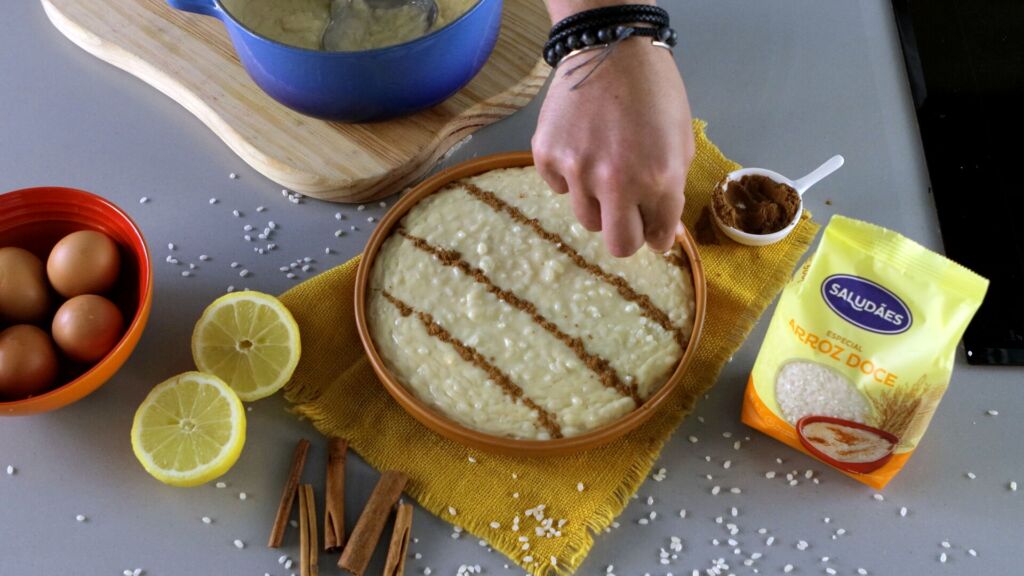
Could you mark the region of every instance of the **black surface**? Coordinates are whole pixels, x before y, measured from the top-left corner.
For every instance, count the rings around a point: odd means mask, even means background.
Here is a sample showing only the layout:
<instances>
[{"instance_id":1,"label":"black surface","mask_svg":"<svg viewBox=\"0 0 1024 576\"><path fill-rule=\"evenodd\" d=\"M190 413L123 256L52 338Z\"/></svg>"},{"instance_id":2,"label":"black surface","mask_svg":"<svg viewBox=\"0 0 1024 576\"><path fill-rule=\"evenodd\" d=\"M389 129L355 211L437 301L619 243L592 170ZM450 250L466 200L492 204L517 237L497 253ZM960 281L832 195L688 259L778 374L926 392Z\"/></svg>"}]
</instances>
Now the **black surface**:
<instances>
[{"instance_id":1,"label":"black surface","mask_svg":"<svg viewBox=\"0 0 1024 576\"><path fill-rule=\"evenodd\" d=\"M1024 0L893 0L945 249L950 258L992 280L987 297L963 338L970 364L1024 364L1024 173L1021 162L1024 150Z\"/></svg>"}]
</instances>

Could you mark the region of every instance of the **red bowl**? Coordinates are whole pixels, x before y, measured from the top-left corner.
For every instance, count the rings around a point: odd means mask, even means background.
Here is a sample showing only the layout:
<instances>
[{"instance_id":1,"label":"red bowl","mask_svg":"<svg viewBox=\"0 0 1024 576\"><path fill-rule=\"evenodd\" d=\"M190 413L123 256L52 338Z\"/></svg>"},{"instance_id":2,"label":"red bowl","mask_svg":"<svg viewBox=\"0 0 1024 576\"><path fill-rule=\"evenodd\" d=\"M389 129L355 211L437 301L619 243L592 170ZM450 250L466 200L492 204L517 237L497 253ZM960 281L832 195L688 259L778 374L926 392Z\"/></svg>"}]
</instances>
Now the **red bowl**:
<instances>
[{"instance_id":1,"label":"red bowl","mask_svg":"<svg viewBox=\"0 0 1024 576\"><path fill-rule=\"evenodd\" d=\"M892 458L895 448L899 442L899 437L886 431L857 422L828 416L809 415L798 420L796 427L798 437L803 447L816 457L828 464L839 469L855 473L870 473L884 465ZM803 430L806 425L817 422L829 423L870 432L890 442L893 447L882 457L873 461L863 462L850 462L838 460L826 454L817 448L813 443L806 439Z\"/></svg>"},{"instance_id":2,"label":"red bowl","mask_svg":"<svg viewBox=\"0 0 1024 576\"><path fill-rule=\"evenodd\" d=\"M76 189L56 187L40 187L19 190L0 195L0 247L15 246L28 250L45 262L51 248L67 234L86 229L103 232L116 242L121 252L121 273L117 286L107 295L121 310L124 317L130 321L121 339L107 355L95 364L84 366L74 364L62 358L60 376L62 384L44 393L24 399L0 402L0 415L26 415L50 411L71 404L96 390L117 372L132 353L142 333L150 312L152 293L152 275L149 251L139 228L123 210L100 196ZM49 333L49 323L43 327Z\"/></svg>"}]
</instances>

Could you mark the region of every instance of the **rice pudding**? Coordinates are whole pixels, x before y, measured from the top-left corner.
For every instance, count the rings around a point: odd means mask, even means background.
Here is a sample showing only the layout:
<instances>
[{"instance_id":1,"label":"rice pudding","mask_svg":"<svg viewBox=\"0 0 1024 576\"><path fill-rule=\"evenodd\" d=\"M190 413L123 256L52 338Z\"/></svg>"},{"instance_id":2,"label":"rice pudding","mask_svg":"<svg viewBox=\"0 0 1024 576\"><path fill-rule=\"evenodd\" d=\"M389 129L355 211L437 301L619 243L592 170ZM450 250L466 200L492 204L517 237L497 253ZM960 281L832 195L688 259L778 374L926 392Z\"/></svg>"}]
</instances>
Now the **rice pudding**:
<instances>
[{"instance_id":1,"label":"rice pudding","mask_svg":"<svg viewBox=\"0 0 1024 576\"><path fill-rule=\"evenodd\" d=\"M585 230L573 217L568 196L552 193L533 167L494 170L453 184L425 198L409 211L381 247L371 272L367 300L367 321L375 346L390 373L419 399L463 426L493 435L521 439L549 439L579 435L609 423L636 409L664 385L682 358L693 327L695 294L687 257L678 244L664 255L643 249L628 259L613 258L598 235Z\"/></svg>"},{"instance_id":2,"label":"rice pudding","mask_svg":"<svg viewBox=\"0 0 1024 576\"><path fill-rule=\"evenodd\" d=\"M424 29L422 12L415 8L374 10L363 0L347 0L345 17L359 21L358 25L350 26L344 36L326 39L328 51L356 51L374 49L407 42L439 29L456 20L476 4L479 0L436 0L437 16L429 30ZM333 7L331 0L221 0L226 10L243 25L260 35L284 44L312 50L321 50L321 38L330 19Z\"/></svg>"}]
</instances>

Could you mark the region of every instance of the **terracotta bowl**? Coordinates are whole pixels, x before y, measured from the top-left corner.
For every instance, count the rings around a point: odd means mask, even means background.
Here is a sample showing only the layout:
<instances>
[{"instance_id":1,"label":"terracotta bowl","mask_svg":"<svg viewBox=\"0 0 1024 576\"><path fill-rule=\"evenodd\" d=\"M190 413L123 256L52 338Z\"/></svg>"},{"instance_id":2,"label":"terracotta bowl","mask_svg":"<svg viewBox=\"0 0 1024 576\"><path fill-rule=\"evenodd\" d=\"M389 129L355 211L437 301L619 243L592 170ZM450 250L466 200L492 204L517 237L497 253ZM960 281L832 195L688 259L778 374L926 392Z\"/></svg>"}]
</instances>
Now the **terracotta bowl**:
<instances>
[{"instance_id":1,"label":"terracotta bowl","mask_svg":"<svg viewBox=\"0 0 1024 576\"><path fill-rule=\"evenodd\" d=\"M93 365L79 365L61 357L58 386L44 393L20 400L0 401L0 415L27 415L54 410L77 401L96 390L118 371L131 354L140 338L149 316L153 286L149 252L141 231L126 213L109 201L95 194L70 188L40 187L19 190L0 195L0 246L16 246L32 252L45 263L50 250L64 235L86 229L101 231L115 240L121 253L121 272L117 285L107 296L119 307L127 325L121 339L107 355ZM63 299L55 298L54 312ZM43 328L49 333L48 321Z\"/></svg>"},{"instance_id":2,"label":"terracotta bowl","mask_svg":"<svg viewBox=\"0 0 1024 576\"><path fill-rule=\"evenodd\" d=\"M638 409L611 423L578 436L548 440L525 440L496 436L474 430L457 423L419 399L393 376L383 362L370 335L366 315L366 299L371 270L380 247L407 212L422 199L455 181L496 169L527 166L534 164L530 152L514 152L488 156L463 163L434 175L411 190L385 215L370 238L357 272L355 300L355 312L360 338L374 370L386 389L405 410L425 426L445 437L462 444L490 452L516 456L553 456L566 455L592 448L614 441L641 425L657 411L678 386L699 342L705 313L706 297L705 277L695 243L688 233L677 238L690 261L695 293L695 317L689 345L675 370L667 382Z\"/></svg>"}]
</instances>

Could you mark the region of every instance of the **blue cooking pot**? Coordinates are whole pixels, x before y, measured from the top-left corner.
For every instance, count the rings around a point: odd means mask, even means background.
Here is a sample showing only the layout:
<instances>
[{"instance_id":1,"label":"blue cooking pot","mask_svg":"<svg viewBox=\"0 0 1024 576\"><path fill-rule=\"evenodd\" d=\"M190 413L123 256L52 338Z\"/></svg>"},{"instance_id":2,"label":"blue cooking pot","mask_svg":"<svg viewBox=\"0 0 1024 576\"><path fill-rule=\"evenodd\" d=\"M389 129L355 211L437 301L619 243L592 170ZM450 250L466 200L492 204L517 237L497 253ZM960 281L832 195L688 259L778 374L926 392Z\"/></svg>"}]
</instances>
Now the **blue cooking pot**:
<instances>
[{"instance_id":1,"label":"blue cooking pot","mask_svg":"<svg viewBox=\"0 0 1024 576\"><path fill-rule=\"evenodd\" d=\"M375 121L410 114L442 102L468 83L480 70L494 48L500 28L502 0L481 0L455 21L427 35L399 45L357 52L324 52L289 46L256 34L237 20L216 0L166 0L174 8L219 18L225 26L240 60L255 83L277 101L301 113L326 119L353 122Z\"/></svg>"}]
</instances>

